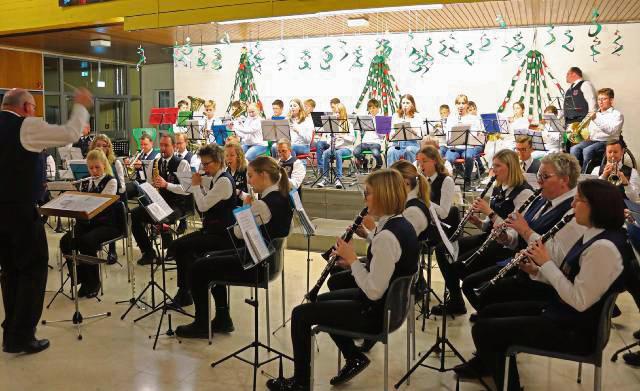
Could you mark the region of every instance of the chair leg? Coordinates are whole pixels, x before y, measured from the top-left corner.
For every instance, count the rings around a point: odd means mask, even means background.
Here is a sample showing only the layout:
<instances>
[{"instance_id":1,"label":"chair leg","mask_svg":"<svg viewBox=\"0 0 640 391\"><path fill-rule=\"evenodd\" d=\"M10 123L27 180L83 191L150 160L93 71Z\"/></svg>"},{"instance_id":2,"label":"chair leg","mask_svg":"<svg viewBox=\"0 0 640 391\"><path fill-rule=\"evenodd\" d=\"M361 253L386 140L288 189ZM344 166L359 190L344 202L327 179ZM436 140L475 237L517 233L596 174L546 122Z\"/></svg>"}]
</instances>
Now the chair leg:
<instances>
[{"instance_id":1,"label":"chair leg","mask_svg":"<svg viewBox=\"0 0 640 391\"><path fill-rule=\"evenodd\" d=\"M285 327L286 316L285 311L286 313L285 294L285 275L284 262L283 264L282 271L281 271L282 297L282 327Z\"/></svg>"},{"instance_id":2,"label":"chair leg","mask_svg":"<svg viewBox=\"0 0 640 391\"><path fill-rule=\"evenodd\" d=\"M600 366L595 366L594 371L594 391L600 391L602 387L602 367Z\"/></svg>"},{"instance_id":3,"label":"chair leg","mask_svg":"<svg viewBox=\"0 0 640 391\"><path fill-rule=\"evenodd\" d=\"M207 308L208 310L208 318L207 316L208 322L207 321L208 327L208 342L210 346L212 343L212 330L211 326L212 316L212 310L211 308L212 304L212 300L211 289L212 285L210 283L207 290L208 304Z\"/></svg>"},{"instance_id":4,"label":"chair leg","mask_svg":"<svg viewBox=\"0 0 640 391\"><path fill-rule=\"evenodd\" d=\"M582 364L580 361L578 368L577 383L580 384L581 384L582 378Z\"/></svg>"},{"instance_id":5,"label":"chair leg","mask_svg":"<svg viewBox=\"0 0 640 391\"><path fill-rule=\"evenodd\" d=\"M515 359L515 355L513 356L506 356L505 359L505 363L503 379L503 385L502 390L505 391L508 389L509 377L509 371L510 361L511 359Z\"/></svg>"},{"instance_id":6,"label":"chair leg","mask_svg":"<svg viewBox=\"0 0 640 391\"><path fill-rule=\"evenodd\" d=\"M337 369L337 373L339 373L341 366L341 353L339 349L338 351L338 361L337 359L338 364Z\"/></svg>"},{"instance_id":7,"label":"chair leg","mask_svg":"<svg viewBox=\"0 0 640 391\"><path fill-rule=\"evenodd\" d=\"M388 391L388 343L388 339L384 345L385 346L384 351L384 388L383 386L384 391Z\"/></svg>"},{"instance_id":8,"label":"chair leg","mask_svg":"<svg viewBox=\"0 0 640 391\"><path fill-rule=\"evenodd\" d=\"M316 334L312 332L310 343L310 368L310 390L314 390L314 374L315 354L314 348L316 341Z\"/></svg>"},{"instance_id":9,"label":"chair leg","mask_svg":"<svg viewBox=\"0 0 640 391\"><path fill-rule=\"evenodd\" d=\"M269 298L269 294L268 283L267 286L265 290L266 302L266 317L267 341L267 345L270 349L270 338L271 334L270 329L270 315Z\"/></svg>"},{"instance_id":10,"label":"chair leg","mask_svg":"<svg viewBox=\"0 0 640 391\"><path fill-rule=\"evenodd\" d=\"M406 344L407 342L406 349L406 367L407 372L409 372L410 364L411 336L410 338L411 331L410 322L411 322L410 318L406 321L408 321L407 326L407 333L406 337L407 339ZM408 377L407 380L407 385L410 385L410 377ZM409 311L409 315L413 313L413 311ZM413 316L410 317L413 318Z\"/></svg>"}]
</instances>

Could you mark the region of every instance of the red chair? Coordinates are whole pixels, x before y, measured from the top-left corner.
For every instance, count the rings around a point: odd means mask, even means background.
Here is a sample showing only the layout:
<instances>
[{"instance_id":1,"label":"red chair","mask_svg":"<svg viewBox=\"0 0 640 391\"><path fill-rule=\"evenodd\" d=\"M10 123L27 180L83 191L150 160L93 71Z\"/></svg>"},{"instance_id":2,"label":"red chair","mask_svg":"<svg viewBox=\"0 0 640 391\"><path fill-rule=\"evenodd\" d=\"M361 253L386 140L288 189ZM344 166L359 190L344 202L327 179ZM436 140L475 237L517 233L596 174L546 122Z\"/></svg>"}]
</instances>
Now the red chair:
<instances>
[{"instance_id":1,"label":"red chair","mask_svg":"<svg viewBox=\"0 0 640 391\"><path fill-rule=\"evenodd\" d=\"M314 167L314 160L317 162L316 155L317 151L317 147L312 147L314 148L310 148L310 152L307 154L297 154L296 157L298 159L302 159L306 160L308 164L311 168L313 172L317 177L318 173L317 163ZM315 137L315 131L313 131L312 134L312 138L310 144L312 144Z\"/></svg>"}]
</instances>

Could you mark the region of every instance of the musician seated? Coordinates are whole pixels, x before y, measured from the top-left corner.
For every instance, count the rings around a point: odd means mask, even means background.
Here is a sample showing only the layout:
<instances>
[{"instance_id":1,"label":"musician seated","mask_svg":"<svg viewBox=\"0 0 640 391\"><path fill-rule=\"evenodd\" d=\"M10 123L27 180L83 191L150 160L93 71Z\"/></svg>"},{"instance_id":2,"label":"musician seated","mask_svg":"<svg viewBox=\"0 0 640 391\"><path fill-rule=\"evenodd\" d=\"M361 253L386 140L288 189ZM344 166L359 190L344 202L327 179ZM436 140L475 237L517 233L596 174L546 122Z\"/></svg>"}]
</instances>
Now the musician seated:
<instances>
[{"instance_id":1,"label":"musician seated","mask_svg":"<svg viewBox=\"0 0 640 391\"><path fill-rule=\"evenodd\" d=\"M177 268L177 281L178 291L174 298L174 303L180 307L191 305L193 301L190 293L187 279L192 263L206 252L223 249L231 247L226 228L234 223L233 209L237 206L237 198L234 178L224 169L224 153L222 147L212 144L200 148L198 153L204 173L211 181L205 185L202 176L198 173L192 174L192 186L189 190L193 196L198 211L202 213L202 229L183 236L172 242L167 252L175 257Z\"/></svg>"},{"instance_id":2,"label":"musician seated","mask_svg":"<svg viewBox=\"0 0 640 391\"><path fill-rule=\"evenodd\" d=\"M397 132L396 127L404 123L409 124L405 131L400 130L400 135L404 136L406 131L407 141L393 141L391 146L387 148L387 167L390 167L396 160L404 159L413 162L419 149L418 140L422 138L423 132L423 119L418 116L418 111L416 106L414 97L409 94L404 94L400 100L400 105L394 114L392 120L393 127L391 136Z\"/></svg>"},{"instance_id":3,"label":"musician seated","mask_svg":"<svg viewBox=\"0 0 640 391\"><path fill-rule=\"evenodd\" d=\"M599 180L585 180L578 184L578 190L572 205L576 222L585 228L584 234L577 240L567 254L550 251L539 241L534 242L525 252L529 260L519 266L533 278L549 284L556 293L548 302L511 302L489 306L480 312L478 318L471 331L477 354L467 363L453 369L459 377L475 377L479 375L492 375L497 386L503 384L505 353L508 347L516 345L559 352L586 354L598 349L595 345L603 303L611 294L622 290L623 258L629 255L625 231L621 228L624 221L624 203L620 192L612 184ZM515 359L510 361L508 390L520 390L520 383Z\"/></svg>"},{"instance_id":4,"label":"musician seated","mask_svg":"<svg viewBox=\"0 0 640 391\"><path fill-rule=\"evenodd\" d=\"M72 252L76 250L83 255L97 256L101 244L120 235L117 223L119 219L115 214L113 208L109 207L89 221L78 220L74 228L74 238L69 231L60 239L60 251L68 260L67 264L71 275L73 275L73 266L70 260ZM87 154L87 165L91 178L80 183L79 190L85 192L113 195L117 195L117 182L112 173L111 166L101 149L94 149ZM76 267L77 273L77 284L81 285L77 293L79 297L96 297L100 289L99 266L78 262Z\"/></svg>"},{"instance_id":5,"label":"musician seated","mask_svg":"<svg viewBox=\"0 0 640 391\"><path fill-rule=\"evenodd\" d=\"M226 172L232 176L235 186L238 205L236 206L243 206L243 199L248 195L247 168L248 162L245 158L241 145L237 142L227 142L224 147L224 156L226 167Z\"/></svg>"},{"instance_id":6,"label":"musician seated","mask_svg":"<svg viewBox=\"0 0 640 391\"><path fill-rule=\"evenodd\" d=\"M505 223L507 230L496 239L498 243L514 251L522 250L529 244L537 240L571 211L571 204L574 198L580 169L576 159L568 154L559 152L549 154L542 159L538 175L538 183L542 191L523 213L513 213ZM463 280L462 289L469 302L476 310L480 310L489 304L514 300L544 300L553 294L547 287L532 282L523 273L512 273L509 278L502 279L482 296L475 295L474 289L493 278L502 266L488 263L486 268L469 275ZM584 231L574 220L565 226L553 239L547 242L545 246L565 255L572 245ZM490 261L497 262L502 261L508 257L494 258Z\"/></svg>"},{"instance_id":7,"label":"musician seated","mask_svg":"<svg viewBox=\"0 0 640 391\"><path fill-rule=\"evenodd\" d=\"M503 259L512 255L512 251L494 243L487 248L483 256L468 264L462 262L471 256L480 245L484 242L492 228L502 223L512 212L520 207L532 194L531 188L525 179L518 163L517 154L513 151L505 149L498 152L493 159L493 171L496 178L491 197L490 204L478 197L473 203L472 208L473 213L482 213L487 216L483 221L476 216L471 214L469 221L485 232L481 234L458 239L459 251L458 262L450 263L445 247L441 244L436 247L436 258L449 293L449 300L446 307L442 304L432 308L432 313L439 316L446 310L448 314L466 314L466 309L460 286L460 281L470 274L492 265L498 259Z\"/></svg>"},{"instance_id":8,"label":"musician seated","mask_svg":"<svg viewBox=\"0 0 640 391\"><path fill-rule=\"evenodd\" d=\"M311 116L304 111L302 103L297 97L291 100L287 117L289 121L292 146L292 155L296 156L298 154L308 154L310 151L310 144L313 137L314 126ZM277 156L276 146L274 144L271 148L271 156Z\"/></svg>"},{"instance_id":9,"label":"musician seated","mask_svg":"<svg viewBox=\"0 0 640 391\"><path fill-rule=\"evenodd\" d=\"M340 258L340 263L351 269L357 288L333 291L319 295L316 301L297 306L292 310L291 329L294 360L294 375L290 378L280 378L269 380L266 385L269 390L309 390L310 385L311 333L312 326L319 325L339 328L357 332L376 333L381 331L384 317L384 305L387 289L396 278L413 275L417 270L419 251L417 238L413 227L401 214L405 208L407 195L402 176L396 171L383 169L372 173L367 177L365 195L368 213L378 220L378 228L370 244L367 259L368 267L358 260L352 243L339 239L334 254ZM338 374L329 381L334 386L345 383L363 371L370 364L369 360L356 346L351 338L334 335L330 335L347 361Z\"/></svg>"},{"instance_id":10,"label":"musician seated","mask_svg":"<svg viewBox=\"0 0 640 391\"><path fill-rule=\"evenodd\" d=\"M306 168L302 162L292 155L291 150L291 142L287 139L283 138L276 143L278 154L278 164L285 169L292 188L300 190L306 174Z\"/></svg>"},{"instance_id":11,"label":"musician seated","mask_svg":"<svg viewBox=\"0 0 640 391\"><path fill-rule=\"evenodd\" d=\"M262 136L261 119L258 107L255 103L252 103L247 106L247 117L243 122L233 127L234 132L242 139L242 148L248 161L252 161L258 156L266 154L268 147Z\"/></svg>"},{"instance_id":12,"label":"musician seated","mask_svg":"<svg viewBox=\"0 0 640 391\"><path fill-rule=\"evenodd\" d=\"M383 164L381 149L381 145L385 137L380 135L374 130L372 131L365 131L361 136L361 143L355 146L353 150L353 154L360 166L366 171L368 170L368 161L365 157L364 151L370 151L375 160L376 164L374 170L382 168ZM370 99L367 104L367 113L375 119L380 110L380 102L375 99Z\"/></svg>"},{"instance_id":13,"label":"musician seated","mask_svg":"<svg viewBox=\"0 0 640 391\"><path fill-rule=\"evenodd\" d=\"M175 133L175 140L176 141L175 148L175 154L179 159L183 159L187 161L190 165L192 171L195 172L199 169L200 165L198 154L191 152L187 148L189 141L187 134L183 133Z\"/></svg>"},{"instance_id":14,"label":"musician seated","mask_svg":"<svg viewBox=\"0 0 640 391\"><path fill-rule=\"evenodd\" d=\"M279 167L275 159L265 156L260 156L249 163L248 172L249 183L260 195L259 201L248 196L245 200L245 204L250 205L254 216L259 216L256 220L260 227L263 238L271 240L288 236L291 224L292 214L288 194L290 187L284 168ZM244 270L235 250L229 252L208 255L198 259L193 264L190 271L189 286L195 306L195 319L193 323L176 327L176 335L185 338L208 338L208 284L214 280L219 280L252 283L256 283L256 269ZM225 285L216 285L211 289L216 308L215 317L211 324L213 332L232 332L234 328L227 304L227 291ZM239 228L235 226L233 239L239 254L243 254L247 251ZM264 273L259 273L259 278L265 278ZM231 240L227 239L227 243L232 246Z\"/></svg>"},{"instance_id":15,"label":"musician seated","mask_svg":"<svg viewBox=\"0 0 640 391\"><path fill-rule=\"evenodd\" d=\"M616 140L607 142L605 152L605 156L607 163L594 168L591 174L598 175L600 179L611 181L610 176L615 172L619 179L615 184L623 194L623 197L637 203L640 201L640 178L636 169L624 164L624 154L625 148L621 140Z\"/></svg>"},{"instance_id":16,"label":"musician seated","mask_svg":"<svg viewBox=\"0 0 640 391\"><path fill-rule=\"evenodd\" d=\"M175 137L165 132L160 139L160 149L161 157L154 162L158 167L159 175L153 179L153 186L157 188L160 195L174 211L165 220L170 223L174 222L193 209L191 195L183 190L178 180L177 173L191 175L190 165L186 160L177 158L174 154ZM138 265L147 265L153 263L156 258L156 253L148 236L145 226L154 223L154 221L143 206L139 206L131 210L131 231L143 256L138 261ZM168 247L173 237L170 233L163 234L162 242L164 247Z\"/></svg>"},{"instance_id":17,"label":"musician seated","mask_svg":"<svg viewBox=\"0 0 640 391\"><path fill-rule=\"evenodd\" d=\"M139 185L147 181L147 173L151 171L149 169L159 153L153 149L153 139L147 133L143 133L140 138L140 143L141 151L138 158L134 161L130 161L129 159L125 159L125 164L128 168L132 164L135 171L135 176L134 180L126 184L127 199L133 199L142 195L140 191Z\"/></svg>"},{"instance_id":18,"label":"musician seated","mask_svg":"<svg viewBox=\"0 0 640 391\"><path fill-rule=\"evenodd\" d=\"M540 160L534 159L532 155L533 151L533 141L532 137L528 136L518 136L515 140L516 143L515 146L516 153L518 154L520 165L524 173L537 173L540 166Z\"/></svg>"},{"instance_id":19,"label":"musician seated","mask_svg":"<svg viewBox=\"0 0 640 391\"><path fill-rule=\"evenodd\" d=\"M281 99L277 99L272 102L272 109L273 113L271 119L282 119L284 118L283 113L284 103Z\"/></svg>"},{"instance_id":20,"label":"musician seated","mask_svg":"<svg viewBox=\"0 0 640 391\"><path fill-rule=\"evenodd\" d=\"M315 100L309 98L309 99L304 100L303 104L304 106L304 111L309 117L314 110L315 112L316 104Z\"/></svg>"},{"instance_id":21,"label":"musician seated","mask_svg":"<svg viewBox=\"0 0 640 391\"><path fill-rule=\"evenodd\" d=\"M439 139L434 136L428 135L424 136L420 142L420 151L421 150L428 146L432 146L438 150L438 151L442 151L442 147L440 145ZM453 171L453 167L449 161L444 160L442 162L447 173L447 175L452 175ZM414 164L418 169L420 164L418 157L420 152L416 156L416 160ZM441 154L442 158L444 159L443 155Z\"/></svg>"},{"instance_id":22,"label":"musician seated","mask_svg":"<svg viewBox=\"0 0 640 391\"><path fill-rule=\"evenodd\" d=\"M72 147L80 148L83 158L87 158L86 157L90 149L90 146L93 140L94 136L90 134L91 132L91 128L89 123L86 123L83 127L82 131L82 135L79 140L72 144Z\"/></svg>"},{"instance_id":23,"label":"musician seated","mask_svg":"<svg viewBox=\"0 0 640 391\"><path fill-rule=\"evenodd\" d=\"M603 154L605 149L606 142L620 139L624 120L622 113L613 107L614 99L614 91L609 87L598 90L597 96L598 110L599 111L587 114L591 119L588 126L589 134L589 139L571 147L570 153L576 157L581 164L583 173L587 168L587 166L592 159Z\"/></svg>"},{"instance_id":24,"label":"musician seated","mask_svg":"<svg viewBox=\"0 0 640 391\"><path fill-rule=\"evenodd\" d=\"M322 175L326 177L317 182L317 186L321 188L326 184L325 178L331 177L329 172L332 157L335 161L335 185L336 189L342 189L343 185L341 179L343 176L343 163L342 158L351 155L355 144L355 136L351 124L348 120L348 116L346 108L342 103L337 103L336 108L338 111L337 118L342 132L335 135L333 148L326 149L322 154ZM343 132L345 128L348 132Z\"/></svg>"},{"instance_id":25,"label":"musician seated","mask_svg":"<svg viewBox=\"0 0 640 391\"><path fill-rule=\"evenodd\" d=\"M222 119L215 117L216 102L213 100L207 100L204 104L204 117L199 119L200 133L200 139L205 140L209 143L218 143L214 134L213 129L214 126L223 125Z\"/></svg>"},{"instance_id":26,"label":"musician seated","mask_svg":"<svg viewBox=\"0 0 640 391\"><path fill-rule=\"evenodd\" d=\"M558 117L558 110L554 105L549 105L544 110L544 114L549 115L553 115L555 119L548 119L542 118L540 121L540 128L546 151L534 151L533 154L534 159L538 159L549 153L556 152L563 152L563 144L562 140L563 130Z\"/></svg>"}]
</instances>

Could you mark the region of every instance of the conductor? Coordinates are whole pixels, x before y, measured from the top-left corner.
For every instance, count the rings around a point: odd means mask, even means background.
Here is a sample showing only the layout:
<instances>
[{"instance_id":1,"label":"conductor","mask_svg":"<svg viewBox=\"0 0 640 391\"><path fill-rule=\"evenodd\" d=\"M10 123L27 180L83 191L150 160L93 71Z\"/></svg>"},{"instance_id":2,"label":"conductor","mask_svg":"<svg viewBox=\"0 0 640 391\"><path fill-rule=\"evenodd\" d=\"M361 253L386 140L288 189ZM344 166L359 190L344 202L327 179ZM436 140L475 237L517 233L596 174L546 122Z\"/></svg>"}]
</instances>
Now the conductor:
<instances>
[{"instance_id":1,"label":"conductor","mask_svg":"<svg viewBox=\"0 0 640 391\"><path fill-rule=\"evenodd\" d=\"M0 192L0 215L14 223L0 225L0 279L5 315L3 323L3 351L7 353L37 353L50 347L47 339L36 339L35 332L42 310L47 277L48 247L43 224L36 208L34 183L43 167L38 167L39 155L44 148L66 145L80 139L83 127L89 120L88 110L93 104L93 97L89 91L82 89L76 91L73 110L67 123L63 125L51 125L36 116L36 104L34 98L28 91L21 89L12 89L5 94L0 109L0 157L0 165L14 168L7 171L7 184L11 184L11 188Z\"/></svg>"}]
</instances>

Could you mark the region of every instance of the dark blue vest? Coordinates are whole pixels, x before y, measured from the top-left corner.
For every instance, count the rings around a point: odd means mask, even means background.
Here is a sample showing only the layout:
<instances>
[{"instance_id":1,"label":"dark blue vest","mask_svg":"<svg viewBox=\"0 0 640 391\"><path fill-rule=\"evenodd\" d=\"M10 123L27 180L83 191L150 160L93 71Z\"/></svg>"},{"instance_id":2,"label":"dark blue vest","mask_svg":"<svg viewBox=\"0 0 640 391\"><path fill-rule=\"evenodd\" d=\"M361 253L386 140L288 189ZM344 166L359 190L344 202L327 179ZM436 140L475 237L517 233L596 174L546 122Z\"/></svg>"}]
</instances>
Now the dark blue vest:
<instances>
[{"instance_id":1,"label":"dark blue vest","mask_svg":"<svg viewBox=\"0 0 640 391\"><path fill-rule=\"evenodd\" d=\"M248 193L248 186L247 181L246 170L238 170L233 174L231 174L231 169L227 166L226 172L232 175L233 181L235 188L243 192ZM242 206L243 202L239 197L237 200L238 204L237 206Z\"/></svg>"},{"instance_id":2,"label":"dark blue vest","mask_svg":"<svg viewBox=\"0 0 640 391\"><path fill-rule=\"evenodd\" d=\"M493 190L490 202L491 208L495 213L503 219L507 218L509 214L515 210L514 200L523 190L532 188L526 181L521 184L513 188L509 194L504 194L501 185L500 187L496 186Z\"/></svg>"},{"instance_id":3,"label":"dark blue vest","mask_svg":"<svg viewBox=\"0 0 640 391\"><path fill-rule=\"evenodd\" d=\"M427 239L428 228L432 225L431 218L429 211L426 205L422 199L414 198L406 202L405 209L412 207L416 207L420 209L425 216L428 222L427 229L423 230L422 232L418 233L418 241L423 241ZM415 226L414 229L415 231Z\"/></svg>"},{"instance_id":4,"label":"dark blue vest","mask_svg":"<svg viewBox=\"0 0 640 391\"><path fill-rule=\"evenodd\" d=\"M81 138L76 142L71 145L74 147L80 148L83 157L86 158L87 155L89 151L89 149L94 137L93 135L90 135L86 136L81 136Z\"/></svg>"},{"instance_id":5,"label":"dark blue vest","mask_svg":"<svg viewBox=\"0 0 640 391\"><path fill-rule=\"evenodd\" d=\"M588 104L581 89L584 80L580 81L566 91L564 101L564 109L565 121L567 125L575 122L579 122L586 117L588 110Z\"/></svg>"},{"instance_id":6,"label":"dark blue vest","mask_svg":"<svg viewBox=\"0 0 640 391\"><path fill-rule=\"evenodd\" d=\"M174 193L166 189L158 189L160 194L166 202L170 205L172 209L180 208L184 212L192 209L192 195L182 195ZM166 173L162 167L162 158L159 159L158 164L159 175L169 183L179 184L179 180L175 174L181 161L177 156L173 155L168 161Z\"/></svg>"},{"instance_id":7,"label":"dark blue vest","mask_svg":"<svg viewBox=\"0 0 640 391\"><path fill-rule=\"evenodd\" d=\"M447 176L448 175L442 174L437 174L436 179L430 183L430 190L431 188L430 197L431 195L430 200L435 203L439 205L440 203L441 195L441 191L444 180Z\"/></svg>"},{"instance_id":8,"label":"dark blue vest","mask_svg":"<svg viewBox=\"0 0 640 391\"><path fill-rule=\"evenodd\" d=\"M48 155L46 152L43 152L38 155L35 169L34 180L34 200L36 203L41 204L45 201L45 195L47 191L46 186L47 178L47 174L46 170L47 166L46 160Z\"/></svg>"},{"instance_id":9,"label":"dark blue vest","mask_svg":"<svg viewBox=\"0 0 640 391\"><path fill-rule=\"evenodd\" d=\"M542 216L538 216L534 221L533 218L539 210L543 208L547 201L544 197L538 197L527 209L524 215L524 218L532 230L541 235L551 229L571 208L571 204L573 200L573 197L571 197L561 203L554 208L545 212ZM522 249L526 248L527 244L520 236L519 241L518 249Z\"/></svg>"},{"instance_id":10,"label":"dark blue vest","mask_svg":"<svg viewBox=\"0 0 640 391\"><path fill-rule=\"evenodd\" d=\"M115 216L113 204L89 221L88 220L88 224L113 225L117 226L117 221L120 221L119 216ZM112 175L105 175L103 179L90 191L90 180L81 183L79 191L84 192L89 192L98 194L102 193L102 192L110 180L115 179ZM78 224L87 224L87 222L81 221L79 219Z\"/></svg>"},{"instance_id":11,"label":"dark blue vest","mask_svg":"<svg viewBox=\"0 0 640 391\"><path fill-rule=\"evenodd\" d=\"M297 160L297 158L293 156L292 156L286 161L278 160L279 165L284 168L287 173L287 175L290 179L292 174L294 165ZM302 198L302 184L300 184L300 185L297 189L298 193Z\"/></svg>"},{"instance_id":12,"label":"dark blue vest","mask_svg":"<svg viewBox=\"0 0 640 391\"><path fill-rule=\"evenodd\" d=\"M222 178L226 178L230 181L232 188L232 193L231 197L225 200L221 200L213 206L203 213L203 229L209 232L213 232L224 233L228 227L234 224L235 220L233 213L233 209L237 206L237 199L236 190L233 178L227 172L223 172L217 179L216 182ZM213 188L214 182L212 181L209 191Z\"/></svg>"},{"instance_id":13,"label":"dark blue vest","mask_svg":"<svg viewBox=\"0 0 640 391\"><path fill-rule=\"evenodd\" d=\"M288 197L284 196L277 190L271 192L261 199L269 208L271 215L270 221L260 227L263 236L266 240L271 239L282 238L288 236L290 230L293 213Z\"/></svg>"},{"instance_id":14,"label":"dark blue vest","mask_svg":"<svg viewBox=\"0 0 640 391\"><path fill-rule=\"evenodd\" d=\"M5 111L0 111L0 138L2 141L0 144L0 167L11 168L6 170L4 181L11 186L11 191L5 188L4 191L0 191L0 205L21 204L33 204L37 197L35 190L38 182L42 187L42 182L36 177L36 173L42 173L42 168L37 162L42 153L27 151L22 145L20 139L20 131L24 118Z\"/></svg>"}]
</instances>

